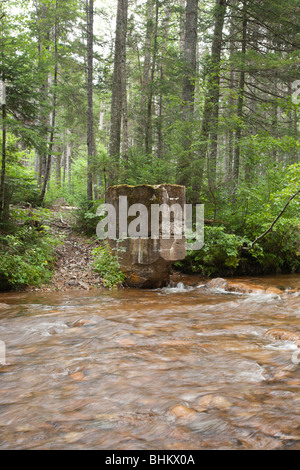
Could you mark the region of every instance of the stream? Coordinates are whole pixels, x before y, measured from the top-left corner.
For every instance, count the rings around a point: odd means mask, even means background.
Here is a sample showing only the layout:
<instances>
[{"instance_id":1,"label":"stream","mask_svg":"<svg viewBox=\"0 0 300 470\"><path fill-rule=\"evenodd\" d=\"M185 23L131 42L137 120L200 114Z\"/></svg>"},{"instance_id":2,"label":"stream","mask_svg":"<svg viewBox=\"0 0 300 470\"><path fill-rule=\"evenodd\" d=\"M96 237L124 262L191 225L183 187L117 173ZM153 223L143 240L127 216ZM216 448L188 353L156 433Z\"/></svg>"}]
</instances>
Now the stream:
<instances>
[{"instance_id":1,"label":"stream","mask_svg":"<svg viewBox=\"0 0 300 470\"><path fill-rule=\"evenodd\" d=\"M276 286L283 290L283 294L240 294L202 287L201 281L194 287L181 283L174 287L155 290L77 291L54 293L0 293L0 303L8 305L0 310L0 340L5 343L5 364L0 365L0 449L107 449L122 450L257 449L300 449L300 350L293 341L272 338L265 333L274 327L299 334L300 302L300 275L252 278L245 281L266 286Z\"/></svg>"}]
</instances>

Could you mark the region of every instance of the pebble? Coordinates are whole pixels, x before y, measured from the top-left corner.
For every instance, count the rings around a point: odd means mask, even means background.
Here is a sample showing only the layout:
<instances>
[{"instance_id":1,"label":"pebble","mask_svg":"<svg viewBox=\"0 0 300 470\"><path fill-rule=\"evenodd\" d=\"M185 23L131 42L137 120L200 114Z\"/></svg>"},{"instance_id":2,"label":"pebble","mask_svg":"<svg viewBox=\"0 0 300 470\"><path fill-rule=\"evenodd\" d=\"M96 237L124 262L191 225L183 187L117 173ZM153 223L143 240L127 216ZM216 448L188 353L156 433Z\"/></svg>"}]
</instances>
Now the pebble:
<instances>
[{"instance_id":1,"label":"pebble","mask_svg":"<svg viewBox=\"0 0 300 470\"><path fill-rule=\"evenodd\" d=\"M300 342L300 334L280 329L269 329L265 334L265 336L273 338L277 340L291 341Z\"/></svg>"},{"instance_id":2,"label":"pebble","mask_svg":"<svg viewBox=\"0 0 300 470\"><path fill-rule=\"evenodd\" d=\"M78 371L80 372L77 372L70 374L70 376L73 380L78 381L85 381L89 380L87 379L82 371Z\"/></svg>"},{"instance_id":3,"label":"pebble","mask_svg":"<svg viewBox=\"0 0 300 470\"><path fill-rule=\"evenodd\" d=\"M89 286L85 283L81 281L79 281L79 285L85 289L85 290L89 291L90 290Z\"/></svg>"},{"instance_id":4,"label":"pebble","mask_svg":"<svg viewBox=\"0 0 300 470\"><path fill-rule=\"evenodd\" d=\"M209 394L211 395L206 395L200 398L197 404L196 409L198 411L205 411L210 408L215 408L221 410L228 410L231 408L232 404L229 400L222 396L217 395L213 395Z\"/></svg>"},{"instance_id":5,"label":"pebble","mask_svg":"<svg viewBox=\"0 0 300 470\"><path fill-rule=\"evenodd\" d=\"M79 440L82 436L82 434L80 433L74 432L70 432L66 434L65 433L64 440L68 443L74 443Z\"/></svg>"},{"instance_id":6,"label":"pebble","mask_svg":"<svg viewBox=\"0 0 300 470\"><path fill-rule=\"evenodd\" d=\"M184 405L177 405L172 408L171 407L170 413L177 418L194 418L196 414L197 414L195 410L188 407Z\"/></svg>"},{"instance_id":7,"label":"pebble","mask_svg":"<svg viewBox=\"0 0 300 470\"><path fill-rule=\"evenodd\" d=\"M68 327L72 328L81 327L85 325L86 323L87 322L81 319L79 320L77 320L73 322L67 324L68 326Z\"/></svg>"},{"instance_id":8,"label":"pebble","mask_svg":"<svg viewBox=\"0 0 300 470\"><path fill-rule=\"evenodd\" d=\"M274 294L281 295L282 293L283 292L279 289L275 287L271 287L266 290L266 294Z\"/></svg>"}]
</instances>

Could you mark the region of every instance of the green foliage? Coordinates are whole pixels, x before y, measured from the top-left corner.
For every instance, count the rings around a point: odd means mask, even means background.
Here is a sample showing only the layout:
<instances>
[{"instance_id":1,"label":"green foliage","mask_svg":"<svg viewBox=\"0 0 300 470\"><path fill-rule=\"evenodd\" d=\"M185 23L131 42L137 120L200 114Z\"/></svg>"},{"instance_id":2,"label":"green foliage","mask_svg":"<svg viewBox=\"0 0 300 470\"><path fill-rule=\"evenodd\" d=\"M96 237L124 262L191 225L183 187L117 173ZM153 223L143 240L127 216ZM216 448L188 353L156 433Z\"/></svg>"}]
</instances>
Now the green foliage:
<instances>
[{"instance_id":1,"label":"green foliage","mask_svg":"<svg viewBox=\"0 0 300 470\"><path fill-rule=\"evenodd\" d=\"M85 234L89 236L96 235L96 229L97 225L100 220L100 216L96 213L99 206L103 203L103 200L100 200L92 202L88 201L85 196L80 203L75 215L76 217L75 223L73 228L77 231Z\"/></svg>"},{"instance_id":2,"label":"green foliage","mask_svg":"<svg viewBox=\"0 0 300 470\"><path fill-rule=\"evenodd\" d=\"M108 244L104 245L93 250L93 254L94 260L93 264L95 272L99 273L102 279L103 284L108 288L112 288L120 285L125 281L125 277L121 270L120 271L120 266L116 255L113 254L111 249Z\"/></svg>"},{"instance_id":3,"label":"green foliage","mask_svg":"<svg viewBox=\"0 0 300 470\"><path fill-rule=\"evenodd\" d=\"M243 248L249 248L254 240L267 231L285 206L290 197L299 190L300 172L300 167L299 163L287 167L283 165L271 165L266 169L262 178L255 178L254 182L242 181L235 193L234 199L228 197L228 191L222 190L217 191L213 200L208 199L205 205L206 217L217 217L221 222L216 221L214 225L205 227L205 245L201 251L188 253L186 261L177 265L185 271L199 273L207 276L214 275L232 275L300 272L300 197L295 198L277 221L272 230L256 244L250 251Z\"/></svg>"},{"instance_id":4,"label":"green foliage","mask_svg":"<svg viewBox=\"0 0 300 470\"><path fill-rule=\"evenodd\" d=\"M171 184L175 182L175 168L174 161L166 158L161 159L154 155L146 155L135 153L134 150L131 154L129 161L123 169L126 183L130 185L147 184L157 184L157 182L169 183Z\"/></svg>"},{"instance_id":5,"label":"green foliage","mask_svg":"<svg viewBox=\"0 0 300 470\"><path fill-rule=\"evenodd\" d=\"M6 145L6 168L5 193L6 205L15 204L13 205L28 203L34 206L38 204L39 189L37 185L35 173L31 167L31 163L33 159L33 153L21 149L21 142L12 133L8 133ZM2 147L2 141L1 143L1 149Z\"/></svg>"},{"instance_id":6,"label":"green foliage","mask_svg":"<svg viewBox=\"0 0 300 470\"><path fill-rule=\"evenodd\" d=\"M49 233L48 227L41 225L41 221L37 222L37 218L25 216L23 212L22 222L19 218L18 224L11 233L0 232L0 280L1 290L5 290L29 286L39 286L49 281L53 275L54 261L54 249L58 242L51 237Z\"/></svg>"},{"instance_id":7,"label":"green foliage","mask_svg":"<svg viewBox=\"0 0 300 470\"><path fill-rule=\"evenodd\" d=\"M234 273L240 262L240 250L243 245L247 245L249 241L247 238L226 232L226 228L223 226L205 226L205 243L202 250L188 252L185 262L177 263L176 266L182 269L186 272L190 272L200 274L205 276L220 275L229 275Z\"/></svg>"},{"instance_id":8,"label":"green foliage","mask_svg":"<svg viewBox=\"0 0 300 470\"><path fill-rule=\"evenodd\" d=\"M16 165L14 166L9 166L8 168L6 182L6 195L10 203L16 205L22 203L27 203L37 207L40 191L37 185L36 179L34 173L30 171L21 165Z\"/></svg>"}]
</instances>

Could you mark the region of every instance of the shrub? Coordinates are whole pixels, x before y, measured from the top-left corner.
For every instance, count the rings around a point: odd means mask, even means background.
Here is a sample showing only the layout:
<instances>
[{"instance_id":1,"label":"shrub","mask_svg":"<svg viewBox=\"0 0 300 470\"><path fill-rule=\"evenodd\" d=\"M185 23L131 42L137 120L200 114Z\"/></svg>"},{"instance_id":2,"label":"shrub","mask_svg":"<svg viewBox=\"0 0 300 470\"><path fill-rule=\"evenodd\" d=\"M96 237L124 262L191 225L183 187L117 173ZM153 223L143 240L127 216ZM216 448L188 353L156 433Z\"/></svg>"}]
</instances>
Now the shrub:
<instances>
[{"instance_id":1,"label":"shrub","mask_svg":"<svg viewBox=\"0 0 300 470\"><path fill-rule=\"evenodd\" d=\"M198 251L189 251L184 262L178 263L175 266L189 273L195 273L207 276L225 274L229 275L234 273L240 262L240 248L249 242L246 238L234 234L226 233L224 226L205 226L205 243L202 249Z\"/></svg>"},{"instance_id":2,"label":"shrub","mask_svg":"<svg viewBox=\"0 0 300 470\"><path fill-rule=\"evenodd\" d=\"M86 235L91 236L96 234L96 229L97 225L100 220L100 216L96 214L99 206L103 201L101 200L91 202L84 198L79 205L79 207L76 211L75 217L76 217L75 223L73 227L75 231L86 234Z\"/></svg>"},{"instance_id":3,"label":"shrub","mask_svg":"<svg viewBox=\"0 0 300 470\"><path fill-rule=\"evenodd\" d=\"M116 255L113 254L111 249L107 243L105 245L95 248L92 253L94 258L93 266L95 271L101 276L103 283L106 287L111 288L116 287L124 282L125 277L120 268L120 266Z\"/></svg>"},{"instance_id":4,"label":"shrub","mask_svg":"<svg viewBox=\"0 0 300 470\"><path fill-rule=\"evenodd\" d=\"M21 225L15 225L13 232L11 233L0 232L0 282L1 290L8 290L28 286L35 286L39 287L41 284L46 283L50 280L53 274L54 262L54 249L58 242L49 235L48 228L40 224L38 229L27 220L23 220Z\"/></svg>"}]
</instances>

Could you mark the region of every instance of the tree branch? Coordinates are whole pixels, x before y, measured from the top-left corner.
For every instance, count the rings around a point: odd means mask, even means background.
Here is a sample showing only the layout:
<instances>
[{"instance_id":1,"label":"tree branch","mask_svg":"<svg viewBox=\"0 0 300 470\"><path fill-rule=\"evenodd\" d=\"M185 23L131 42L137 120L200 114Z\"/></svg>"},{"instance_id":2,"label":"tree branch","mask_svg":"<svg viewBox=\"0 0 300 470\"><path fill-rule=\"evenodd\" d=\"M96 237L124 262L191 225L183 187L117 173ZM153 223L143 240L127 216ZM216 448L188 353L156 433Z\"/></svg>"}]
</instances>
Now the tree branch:
<instances>
[{"instance_id":1,"label":"tree branch","mask_svg":"<svg viewBox=\"0 0 300 470\"><path fill-rule=\"evenodd\" d=\"M255 239L250 247L243 247L244 250L248 251L252 249L255 245L259 241L263 238L270 232L271 232L274 226L279 219L283 214L292 200L298 195L300 194L300 189L290 197L285 206L276 218L271 225L268 230L267 230L261 235Z\"/></svg>"}]
</instances>

